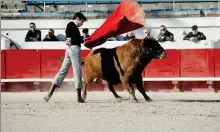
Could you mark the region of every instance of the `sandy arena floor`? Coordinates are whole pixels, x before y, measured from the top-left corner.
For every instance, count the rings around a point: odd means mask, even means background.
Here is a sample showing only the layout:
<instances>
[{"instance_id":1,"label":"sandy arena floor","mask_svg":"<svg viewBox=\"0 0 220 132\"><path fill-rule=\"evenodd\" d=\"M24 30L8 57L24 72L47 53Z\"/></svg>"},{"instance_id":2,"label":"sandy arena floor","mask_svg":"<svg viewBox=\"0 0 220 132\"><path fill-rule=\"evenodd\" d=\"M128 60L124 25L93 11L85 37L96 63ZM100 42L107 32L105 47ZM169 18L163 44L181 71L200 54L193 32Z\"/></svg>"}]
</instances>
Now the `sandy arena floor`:
<instances>
[{"instance_id":1,"label":"sandy arena floor","mask_svg":"<svg viewBox=\"0 0 220 132\"><path fill-rule=\"evenodd\" d=\"M148 94L154 101L149 103L144 101L143 97L137 92L136 93L139 100L140 98L140 104L133 103L128 100L123 100L123 102L117 102L109 91L105 92L92 92L88 93L87 103L81 104L76 103L76 93L72 92L67 93L61 92L56 92L48 104L43 101L43 96L47 93L40 93L36 92L30 93L1 93L1 132L220 132L220 93L155 93L149 92ZM118 92L124 99L128 98L128 92Z\"/></svg>"}]
</instances>

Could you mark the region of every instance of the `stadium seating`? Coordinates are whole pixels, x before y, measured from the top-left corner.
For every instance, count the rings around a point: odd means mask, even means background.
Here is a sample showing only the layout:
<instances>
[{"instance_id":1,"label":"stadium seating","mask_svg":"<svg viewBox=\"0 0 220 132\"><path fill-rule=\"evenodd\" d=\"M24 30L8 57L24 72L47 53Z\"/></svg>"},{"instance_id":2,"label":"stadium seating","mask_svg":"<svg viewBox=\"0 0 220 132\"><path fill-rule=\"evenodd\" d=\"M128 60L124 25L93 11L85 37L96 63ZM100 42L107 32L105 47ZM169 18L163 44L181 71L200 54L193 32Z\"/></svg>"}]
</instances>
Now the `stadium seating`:
<instances>
[{"instance_id":1,"label":"stadium seating","mask_svg":"<svg viewBox=\"0 0 220 132\"><path fill-rule=\"evenodd\" d=\"M24 1L20 2L14 1L2 1L1 6L1 10L4 12L16 12L16 11L20 13L40 13L45 12L43 9L44 5L44 4L49 7L51 8L46 11L46 14L47 13L66 13L64 14L73 13L77 11L84 12L86 12L85 11L93 13L111 13L120 2L122 0L79 0L75 1L57 0L47 0L43 1ZM195 0L197 1L191 0L137 0L138 3L144 8L146 12L161 12L182 11L205 11L209 10L211 11L215 11L219 10L219 7L218 0ZM59 6L63 6L64 8L64 12L63 10L59 10ZM91 7L93 8L87 8L85 4L93 6ZM57 10L53 9L51 9L55 7L53 6L57 6ZM42 9L39 10L34 7L38 7ZM17 9L18 10L13 10L13 9Z\"/></svg>"},{"instance_id":2,"label":"stadium seating","mask_svg":"<svg viewBox=\"0 0 220 132\"><path fill-rule=\"evenodd\" d=\"M74 5L85 4L85 3L90 4L118 4L122 1L120 0L89 0L73 1L57 0L47 0L43 1L22 1L25 3L29 5L36 5L45 4L43 3L48 4L59 4L57 5L64 4L70 4ZM136 0L139 4L143 4L156 3L174 3L172 2L179 3L190 3L207 2L218 2L218 0Z\"/></svg>"},{"instance_id":3,"label":"stadium seating","mask_svg":"<svg viewBox=\"0 0 220 132\"><path fill-rule=\"evenodd\" d=\"M28 6L41 6L41 9L45 4L49 7L56 5L59 8L60 5L64 6L65 11L61 10L56 11L52 10L47 10L46 13L65 13L65 14L77 12L82 12L101 13L111 13L114 9L121 1L122 0L82 0L78 1L52 0L46 0L44 1L22 1ZM219 10L218 4L218 0L195 0L197 1L191 0L137 0L138 3L142 5L145 10L145 12L162 12L183 11L205 11L209 10L211 11L215 11ZM41 13L46 11L40 10L42 11L35 11L21 10L18 12L23 13L33 13L31 12L37 13ZM87 8L86 5L92 5L92 8ZM190 3L192 4L187 4Z\"/></svg>"}]
</instances>

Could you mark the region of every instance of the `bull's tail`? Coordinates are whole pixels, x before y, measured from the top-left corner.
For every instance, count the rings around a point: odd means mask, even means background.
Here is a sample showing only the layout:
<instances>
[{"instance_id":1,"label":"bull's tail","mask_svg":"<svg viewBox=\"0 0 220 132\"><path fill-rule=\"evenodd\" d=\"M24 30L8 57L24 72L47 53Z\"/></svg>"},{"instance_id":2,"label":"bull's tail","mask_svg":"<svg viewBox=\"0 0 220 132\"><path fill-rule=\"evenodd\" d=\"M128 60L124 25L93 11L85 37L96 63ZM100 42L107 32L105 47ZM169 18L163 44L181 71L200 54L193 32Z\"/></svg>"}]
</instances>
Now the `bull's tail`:
<instances>
[{"instance_id":1,"label":"bull's tail","mask_svg":"<svg viewBox=\"0 0 220 132\"><path fill-rule=\"evenodd\" d=\"M96 49L93 51L93 55L97 54L103 51L104 50L106 49L104 48L98 48L100 49Z\"/></svg>"}]
</instances>

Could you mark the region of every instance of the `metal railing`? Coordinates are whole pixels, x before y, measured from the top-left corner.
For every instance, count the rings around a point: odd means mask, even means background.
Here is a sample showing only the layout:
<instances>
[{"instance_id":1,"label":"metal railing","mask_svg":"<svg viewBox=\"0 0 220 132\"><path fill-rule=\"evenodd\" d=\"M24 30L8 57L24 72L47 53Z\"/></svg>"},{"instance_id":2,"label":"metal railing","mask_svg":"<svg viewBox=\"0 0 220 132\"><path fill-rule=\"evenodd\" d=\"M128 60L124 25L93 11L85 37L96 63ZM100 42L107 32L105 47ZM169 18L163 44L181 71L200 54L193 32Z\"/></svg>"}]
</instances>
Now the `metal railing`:
<instances>
[{"instance_id":1,"label":"metal railing","mask_svg":"<svg viewBox=\"0 0 220 132\"><path fill-rule=\"evenodd\" d=\"M45 0L38 1L26 0L28 1L23 1L24 3L33 5L37 5L45 3L46 5L49 4L71 4L75 5L86 4L118 4L122 1L135 1L133 0L47 0L43 1ZM134 0L140 4L153 3L188 3L205 2L219 2L219 0Z\"/></svg>"},{"instance_id":2,"label":"metal railing","mask_svg":"<svg viewBox=\"0 0 220 132\"><path fill-rule=\"evenodd\" d=\"M38 12L39 13L45 12L46 13L64 13L69 14L67 13L72 13L75 11L70 11L68 6L73 5L78 5L85 6L83 10L78 10L81 12L103 13L110 13L114 10L107 10L109 9L103 10L95 9L91 11L92 8L88 6L104 4L118 4L122 1L120 0L75 0L71 1L61 0L55 0L35 1L31 1L27 0L29 1L22 1L27 4L25 5L42 6L43 10ZM135 0L140 4L155 4L162 3L171 4L168 9L165 7L161 9L144 10L147 12L158 12L177 11L192 11L196 10L197 11L212 10L217 11L215 10L220 10L220 0ZM206 2L212 2L217 5L213 7L195 8L186 8L178 9L176 5L176 4L191 3L203 3ZM60 8L62 8L62 10L57 12L55 11L47 11L47 8L55 5L58 6L60 5ZM22 11L19 13L29 13L26 11ZM128 0L123 0L126 1L130 1ZM38 13L35 11L34 11L34 12Z\"/></svg>"}]
</instances>

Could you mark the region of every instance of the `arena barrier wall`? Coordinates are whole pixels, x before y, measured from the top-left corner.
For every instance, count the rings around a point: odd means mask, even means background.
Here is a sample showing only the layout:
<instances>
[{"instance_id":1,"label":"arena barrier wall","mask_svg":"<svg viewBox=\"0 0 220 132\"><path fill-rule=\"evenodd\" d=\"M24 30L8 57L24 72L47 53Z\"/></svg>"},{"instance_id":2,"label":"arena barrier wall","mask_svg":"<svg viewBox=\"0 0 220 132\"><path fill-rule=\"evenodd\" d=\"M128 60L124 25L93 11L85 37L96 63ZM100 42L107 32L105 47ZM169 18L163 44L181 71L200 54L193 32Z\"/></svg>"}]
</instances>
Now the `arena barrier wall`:
<instances>
[{"instance_id":1,"label":"arena barrier wall","mask_svg":"<svg viewBox=\"0 0 220 132\"><path fill-rule=\"evenodd\" d=\"M184 49L183 47L179 49L175 49L174 44L172 44L172 48L167 48L166 44L167 57L164 59L158 60L153 60L145 69L142 74L146 91L213 91L218 92L220 89L220 49L215 49L207 47L208 46L196 49L192 47L188 49ZM61 60L63 58L65 51L64 49L20 49L18 50L1 50L1 77L2 91L10 92L11 91L47 91L51 82L53 78L59 70L62 63ZM59 91L70 90L74 90L74 82L72 69L70 69L66 79ZM89 91L99 90L98 91L106 90L107 88L106 84L104 81L98 84L94 83L88 85ZM89 53L89 49L82 48L82 59L85 59L86 55ZM116 86L116 90L125 90L120 85Z\"/></svg>"},{"instance_id":2,"label":"arena barrier wall","mask_svg":"<svg viewBox=\"0 0 220 132\"><path fill-rule=\"evenodd\" d=\"M4 79L6 78L5 71L6 71L5 66L5 51L3 50L1 50L1 78Z\"/></svg>"}]
</instances>

